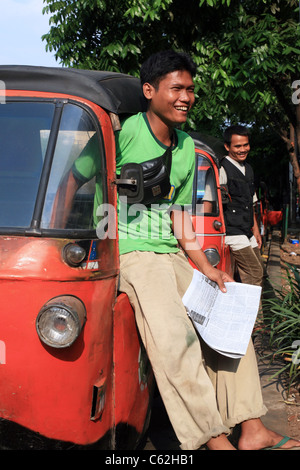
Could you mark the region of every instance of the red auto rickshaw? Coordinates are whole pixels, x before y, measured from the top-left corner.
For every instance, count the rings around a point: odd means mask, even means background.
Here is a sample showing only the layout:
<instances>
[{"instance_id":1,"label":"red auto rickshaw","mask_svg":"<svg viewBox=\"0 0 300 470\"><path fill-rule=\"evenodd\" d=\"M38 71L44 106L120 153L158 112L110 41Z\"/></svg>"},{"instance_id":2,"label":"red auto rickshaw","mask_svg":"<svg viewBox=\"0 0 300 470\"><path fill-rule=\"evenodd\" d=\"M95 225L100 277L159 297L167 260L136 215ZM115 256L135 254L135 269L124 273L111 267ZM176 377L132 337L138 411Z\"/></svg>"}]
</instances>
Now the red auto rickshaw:
<instances>
[{"instance_id":1,"label":"red auto rickshaw","mask_svg":"<svg viewBox=\"0 0 300 470\"><path fill-rule=\"evenodd\" d=\"M118 292L119 257L117 237L104 236L108 229L103 226L104 235L99 237L94 221L94 205L96 182L92 180L82 185L76 194L72 207L60 206L62 218L52 218L58 190L69 191L64 178L87 144L93 138L98 160L98 196L103 203L116 207L117 199L114 132L120 126L120 117L140 111L145 107L138 79L118 73L26 66L0 66L0 120L0 296L2 305L0 319L0 447L10 449L135 449L148 426L154 381L151 367L137 331L133 311L126 296ZM196 160L195 193L192 211L195 227L204 250L211 262L222 269L229 270L219 185L217 161L212 152L196 138ZM201 201L205 178L209 172L214 182L215 202L210 212L203 211Z\"/></svg>"},{"instance_id":2,"label":"red auto rickshaw","mask_svg":"<svg viewBox=\"0 0 300 470\"><path fill-rule=\"evenodd\" d=\"M117 239L98 238L92 220L95 181L83 185L77 194L66 225L62 227L51 222L52 208L59 185L91 136L95 136L100 161L102 197L107 204L116 205L114 127L118 126L119 115L140 111L143 105L138 80L126 75L68 69L19 66L0 66L0 78L5 87L2 91L0 109L0 293L2 305L0 319L0 447L22 449L89 448L93 447L109 449L134 448L145 430L149 415L153 377L150 365L137 333L133 312L126 296L117 294L119 265Z\"/></svg>"},{"instance_id":3,"label":"red auto rickshaw","mask_svg":"<svg viewBox=\"0 0 300 470\"><path fill-rule=\"evenodd\" d=\"M196 159L194 183L193 200L191 213L194 227L201 246L208 259L212 265L233 276L233 262L229 246L225 245L225 237L226 235L223 211L221 190L219 180L219 175L220 161L223 156L223 148L219 141L213 137L192 132L191 134L194 140L196 152ZM209 190L209 198L207 193Z\"/></svg>"}]
</instances>

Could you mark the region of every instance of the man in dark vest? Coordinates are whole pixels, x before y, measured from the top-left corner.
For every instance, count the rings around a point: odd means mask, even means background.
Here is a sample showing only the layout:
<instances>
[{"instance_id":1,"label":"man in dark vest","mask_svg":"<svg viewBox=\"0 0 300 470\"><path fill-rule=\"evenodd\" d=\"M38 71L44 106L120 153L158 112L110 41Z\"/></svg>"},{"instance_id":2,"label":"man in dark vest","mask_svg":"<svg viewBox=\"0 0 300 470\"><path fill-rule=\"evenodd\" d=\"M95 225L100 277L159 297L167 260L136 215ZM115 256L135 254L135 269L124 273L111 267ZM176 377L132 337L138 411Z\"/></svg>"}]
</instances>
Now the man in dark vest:
<instances>
[{"instance_id":1,"label":"man in dark vest","mask_svg":"<svg viewBox=\"0 0 300 470\"><path fill-rule=\"evenodd\" d=\"M256 200L254 181L254 176L252 168L246 160L250 150L249 135L247 128L238 125L229 127L225 130L224 137L224 145L228 155L221 160L220 179L220 184L222 188L224 213L226 229L226 236L225 240L226 244L230 246L233 257L237 267L240 278L243 283L262 286L263 272L263 262L260 253L261 241L261 237L254 213L254 204Z\"/></svg>"}]
</instances>

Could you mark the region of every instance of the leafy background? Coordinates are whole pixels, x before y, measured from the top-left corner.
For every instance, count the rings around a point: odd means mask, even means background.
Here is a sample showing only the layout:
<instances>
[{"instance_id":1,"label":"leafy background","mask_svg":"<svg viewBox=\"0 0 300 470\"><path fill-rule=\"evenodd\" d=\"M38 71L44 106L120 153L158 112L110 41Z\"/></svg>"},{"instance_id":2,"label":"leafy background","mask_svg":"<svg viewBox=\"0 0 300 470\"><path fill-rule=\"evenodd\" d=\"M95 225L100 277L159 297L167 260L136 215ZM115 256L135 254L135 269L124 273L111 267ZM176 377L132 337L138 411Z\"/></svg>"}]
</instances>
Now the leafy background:
<instances>
[{"instance_id":1,"label":"leafy background","mask_svg":"<svg viewBox=\"0 0 300 470\"><path fill-rule=\"evenodd\" d=\"M299 5L298 0L262 0L258 2L250 0L167 0L44 0L44 11L51 15L49 31L43 36L47 50L54 52L57 60L61 65L82 68L118 71L138 76L141 63L151 54L159 50L172 48L190 53L197 65L196 90L197 100L186 127L221 137L224 127L230 123L242 122L251 127L253 136L251 158L259 179L264 179L276 200L283 200L284 192L288 192L288 161L292 165L296 191L300 192L300 175L298 157L300 145L300 105L292 102L293 85L300 79L300 46Z\"/></svg>"}]
</instances>

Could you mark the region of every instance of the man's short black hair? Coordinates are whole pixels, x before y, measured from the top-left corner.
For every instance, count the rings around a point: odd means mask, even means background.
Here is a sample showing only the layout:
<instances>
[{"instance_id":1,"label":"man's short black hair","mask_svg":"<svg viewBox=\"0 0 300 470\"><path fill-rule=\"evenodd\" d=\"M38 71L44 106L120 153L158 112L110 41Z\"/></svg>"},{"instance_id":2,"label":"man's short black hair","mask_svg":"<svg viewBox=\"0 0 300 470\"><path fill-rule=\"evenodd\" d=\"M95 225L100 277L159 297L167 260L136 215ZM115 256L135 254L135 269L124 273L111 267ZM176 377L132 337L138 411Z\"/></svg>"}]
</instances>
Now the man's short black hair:
<instances>
[{"instance_id":1,"label":"man's short black hair","mask_svg":"<svg viewBox=\"0 0 300 470\"><path fill-rule=\"evenodd\" d=\"M250 133L247 127L240 125L232 125L226 129L223 136L224 138L224 143L230 146L232 137L232 135L234 135L247 136L249 140L250 138Z\"/></svg>"},{"instance_id":2,"label":"man's short black hair","mask_svg":"<svg viewBox=\"0 0 300 470\"><path fill-rule=\"evenodd\" d=\"M196 73L196 65L193 61L189 55L183 52L178 52L171 50L157 52L150 56L142 65L140 73L141 84L148 83L157 88L161 79L166 75L175 71L181 70L190 72L192 78Z\"/></svg>"}]
</instances>

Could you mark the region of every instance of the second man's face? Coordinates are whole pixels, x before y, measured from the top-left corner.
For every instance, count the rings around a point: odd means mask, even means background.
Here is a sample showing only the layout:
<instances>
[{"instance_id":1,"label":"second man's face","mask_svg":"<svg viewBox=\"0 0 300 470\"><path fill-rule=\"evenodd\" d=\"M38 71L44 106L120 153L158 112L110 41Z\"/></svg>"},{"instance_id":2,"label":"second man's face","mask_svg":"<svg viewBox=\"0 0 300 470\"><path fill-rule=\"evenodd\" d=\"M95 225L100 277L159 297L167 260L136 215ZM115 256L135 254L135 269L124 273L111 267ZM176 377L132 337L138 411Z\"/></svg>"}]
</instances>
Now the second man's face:
<instances>
[{"instance_id":1,"label":"second man's face","mask_svg":"<svg viewBox=\"0 0 300 470\"><path fill-rule=\"evenodd\" d=\"M225 147L228 152L228 155L233 159L238 162L243 163L246 159L250 150L249 138L246 136L242 136L233 134L232 137L230 145L225 144Z\"/></svg>"},{"instance_id":2,"label":"second man's face","mask_svg":"<svg viewBox=\"0 0 300 470\"><path fill-rule=\"evenodd\" d=\"M144 91L146 98L150 100L150 109L164 122L169 126L173 127L186 121L188 113L195 101L193 80L191 74L187 71L176 71L166 75L160 82L157 89L147 83L144 87Z\"/></svg>"}]
</instances>

